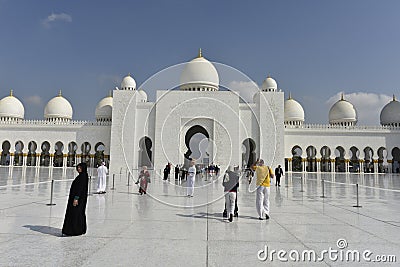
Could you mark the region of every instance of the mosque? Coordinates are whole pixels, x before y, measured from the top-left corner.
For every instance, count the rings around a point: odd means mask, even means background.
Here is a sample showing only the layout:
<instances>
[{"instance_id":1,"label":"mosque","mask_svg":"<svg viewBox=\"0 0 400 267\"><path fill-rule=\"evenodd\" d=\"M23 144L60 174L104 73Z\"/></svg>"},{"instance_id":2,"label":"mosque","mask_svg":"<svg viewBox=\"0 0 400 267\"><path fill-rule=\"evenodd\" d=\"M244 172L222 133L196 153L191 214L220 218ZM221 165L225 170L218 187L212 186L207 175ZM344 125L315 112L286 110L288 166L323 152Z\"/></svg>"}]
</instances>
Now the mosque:
<instances>
[{"instance_id":1,"label":"mosque","mask_svg":"<svg viewBox=\"0 0 400 267\"><path fill-rule=\"evenodd\" d=\"M195 134L203 134L208 142L205 156L200 164L214 163L223 166L230 164L244 166L252 164L258 157L264 158L269 166L283 165L287 172L399 173L400 151L400 104L395 97L380 112L380 126L357 126L357 112L355 107L342 96L329 110L329 124L305 124L304 108L290 95L285 99L275 80L269 75L263 82L250 104L242 101L239 93L221 89L219 73L213 64L200 54L185 65L180 77L180 86L172 90L157 90L155 103L148 101L146 91L137 89L135 79L130 74L123 78L120 88L116 88L110 95L100 100L95 110L96 121L74 121L71 103L60 92L46 104L44 111L44 119L24 120L24 106L13 92L0 100L0 135L1 151L0 166L38 166L61 168L73 167L81 161L94 168L103 160L110 166L110 173L119 173L127 167L135 169L145 165L160 171L167 162L174 164L187 164L193 154L189 142Z\"/></svg>"}]
</instances>

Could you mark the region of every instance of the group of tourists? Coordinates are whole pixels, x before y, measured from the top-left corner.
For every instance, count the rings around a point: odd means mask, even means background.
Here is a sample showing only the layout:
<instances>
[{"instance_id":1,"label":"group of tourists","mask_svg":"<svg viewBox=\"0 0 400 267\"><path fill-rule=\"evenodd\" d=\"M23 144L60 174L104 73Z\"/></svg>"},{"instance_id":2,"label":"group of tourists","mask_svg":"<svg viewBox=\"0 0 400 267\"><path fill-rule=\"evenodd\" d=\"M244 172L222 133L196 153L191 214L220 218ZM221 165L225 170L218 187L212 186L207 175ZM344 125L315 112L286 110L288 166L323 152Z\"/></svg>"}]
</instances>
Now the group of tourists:
<instances>
[{"instance_id":1,"label":"group of tourists","mask_svg":"<svg viewBox=\"0 0 400 267\"><path fill-rule=\"evenodd\" d=\"M88 181L87 164L81 163L76 166L78 175L74 180L71 185L62 231L62 236L73 236L85 234L87 229L86 220L86 209L88 185ZM257 159L255 163L251 166L251 177L256 175L256 209L259 220L270 219L269 199L271 180L276 176L276 186L280 186L280 179L283 175L283 171L280 165L275 169L275 176L271 167L265 165L263 159ZM228 218L229 223L233 221L233 217L238 217L237 193L239 185L240 175L239 166L228 166L222 180L222 184L224 188L225 200L225 209L222 216ZM194 192L195 178L197 173L195 161L192 160L186 174L187 180L186 184L187 190L187 197L194 197ZM146 194L148 185L151 181L149 172L146 166L143 166L139 174L136 184L139 184L139 195ZM106 193L106 182L107 168L104 162L98 168L98 184L97 193L102 194ZM171 165L169 162L164 169L164 180L168 179L171 169ZM175 166L175 176L179 169L179 166Z\"/></svg>"}]
</instances>

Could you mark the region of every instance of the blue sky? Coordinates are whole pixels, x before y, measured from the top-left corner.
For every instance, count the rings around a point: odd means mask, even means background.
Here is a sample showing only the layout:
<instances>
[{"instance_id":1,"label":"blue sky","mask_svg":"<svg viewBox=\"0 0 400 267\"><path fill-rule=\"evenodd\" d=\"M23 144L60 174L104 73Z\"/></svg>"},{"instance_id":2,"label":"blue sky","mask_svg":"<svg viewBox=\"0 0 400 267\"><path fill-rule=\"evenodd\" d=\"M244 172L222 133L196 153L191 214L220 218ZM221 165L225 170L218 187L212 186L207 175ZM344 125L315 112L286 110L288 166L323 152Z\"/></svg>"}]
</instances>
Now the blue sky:
<instances>
[{"instance_id":1,"label":"blue sky","mask_svg":"<svg viewBox=\"0 0 400 267\"><path fill-rule=\"evenodd\" d=\"M400 42L400 1L371 1L367 0L349 1L294 1L163 1L39 0L0 0L0 97L8 96L10 88L24 104L27 119L42 119L45 104L62 89L63 94L71 103L74 109L74 119L93 119L96 103L113 88L119 84L123 76L131 72L138 85L163 68L190 60L196 56L199 46L207 59L229 65L245 73L259 85L270 72L285 93L292 92L293 97L304 106L307 123L327 123L329 107L339 98L342 90L358 109L361 124L379 124L379 111L395 93L399 98ZM149 91L150 100L154 100L154 88Z\"/></svg>"}]
</instances>

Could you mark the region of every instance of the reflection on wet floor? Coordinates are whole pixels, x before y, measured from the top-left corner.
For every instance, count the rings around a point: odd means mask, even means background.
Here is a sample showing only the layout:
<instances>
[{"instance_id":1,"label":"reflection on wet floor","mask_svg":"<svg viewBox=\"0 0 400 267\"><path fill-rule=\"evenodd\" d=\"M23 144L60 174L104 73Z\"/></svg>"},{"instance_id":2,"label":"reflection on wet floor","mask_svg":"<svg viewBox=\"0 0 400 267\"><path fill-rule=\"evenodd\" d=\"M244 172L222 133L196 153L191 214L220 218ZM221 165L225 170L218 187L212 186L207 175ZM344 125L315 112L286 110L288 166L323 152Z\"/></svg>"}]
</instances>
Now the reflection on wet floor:
<instances>
[{"instance_id":1,"label":"reflection on wet floor","mask_svg":"<svg viewBox=\"0 0 400 267\"><path fill-rule=\"evenodd\" d=\"M345 237L350 249L368 249L377 254L394 254L399 258L400 244L400 175L394 174L290 173L281 178L281 187L275 186L273 180L270 192L271 220L259 221L255 209L255 196L253 184L249 185L245 177L241 181L238 194L239 217L229 224L222 216L224 197L220 177L197 176L194 198L186 198L186 182L173 179L163 181L161 175L152 171L147 195L139 196L136 181L137 173L128 176L126 171L108 177L107 194L94 194L97 184L96 170L90 170L90 191L87 209L88 231L85 236L70 238L59 237L71 181L76 175L75 168L0 167L0 266L112 266L116 265L171 266L224 266L228 265L237 266L281 266L280 262L259 262L256 253L266 245L273 249L313 249L321 251L330 247L336 248L336 240ZM52 178L54 181L54 206L49 207ZM359 184L359 201L362 208L355 208L357 191L355 184ZM324 260L327 265L347 265L347 263ZM314 264L299 263L298 266L309 266ZM115 189L111 189L114 177ZM361 261L357 266L365 266Z\"/></svg>"}]
</instances>

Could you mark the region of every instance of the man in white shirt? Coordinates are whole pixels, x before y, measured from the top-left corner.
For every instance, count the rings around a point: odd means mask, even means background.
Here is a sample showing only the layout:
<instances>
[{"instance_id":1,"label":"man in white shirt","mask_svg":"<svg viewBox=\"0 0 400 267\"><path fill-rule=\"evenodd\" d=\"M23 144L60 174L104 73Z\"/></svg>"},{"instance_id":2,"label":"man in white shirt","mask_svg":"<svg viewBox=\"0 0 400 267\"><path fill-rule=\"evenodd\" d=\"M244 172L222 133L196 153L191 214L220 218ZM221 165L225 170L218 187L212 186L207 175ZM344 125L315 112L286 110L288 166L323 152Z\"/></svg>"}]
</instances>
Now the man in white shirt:
<instances>
[{"instance_id":1,"label":"man in white shirt","mask_svg":"<svg viewBox=\"0 0 400 267\"><path fill-rule=\"evenodd\" d=\"M106 167L104 162L102 162L100 166L99 166L97 170L98 174L98 185L97 192L98 194L102 194L106 193L106 176L108 171L107 167Z\"/></svg>"},{"instance_id":2,"label":"man in white shirt","mask_svg":"<svg viewBox=\"0 0 400 267\"><path fill-rule=\"evenodd\" d=\"M191 165L188 170L187 179L187 196L189 197L193 197L194 190L194 186L196 173L195 161L191 161Z\"/></svg>"}]
</instances>

